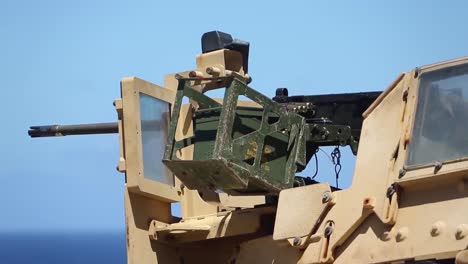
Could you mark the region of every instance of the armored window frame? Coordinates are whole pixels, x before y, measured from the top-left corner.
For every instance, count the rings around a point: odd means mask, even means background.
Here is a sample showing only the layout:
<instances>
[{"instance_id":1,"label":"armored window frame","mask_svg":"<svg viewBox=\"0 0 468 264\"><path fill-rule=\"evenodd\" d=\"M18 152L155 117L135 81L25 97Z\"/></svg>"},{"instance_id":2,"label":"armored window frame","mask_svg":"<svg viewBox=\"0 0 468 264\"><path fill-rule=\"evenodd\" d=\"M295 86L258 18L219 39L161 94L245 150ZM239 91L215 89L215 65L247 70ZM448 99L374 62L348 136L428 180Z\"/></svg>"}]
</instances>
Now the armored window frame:
<instances>
[{"instance_id":1,"label":"armored window frame","mask_svg":"<svg viewBox=\"0 0 468 264\"><path fill-rule=\"evenodd\" d=\"M417 75L415 79L414 85L416 88L416 97L417 99L413 108L411 127L410 129L411 133L410 139L410 143L408 147L405 159L405 169L409 170L414 169L430 167L434 166L434 162L424 162L412 164L408 164L410 157L410 151L412 150L411 141L415 139L416 122L421 122L418 119L418 109L422 103L421 100L426 100L423 98L421 98L422 94L421 87L421 78L431 73L441 70L449 68L453 68L459 66L468 65L468 58L463 58L458 60L448 62L444 62L426 66L422 68L415 71ZM468 155L455 159L443 159L439 161L446 163L451 163L459 161L468 160Z\"/></svg>"},{"instance_id":2,"label":"armored window frame","mask_svg":"<svg viewBox=\"0 0 468 264\"><path fill-rule=\"evenodd\" d=\"M128 190L168 202L180 202L180 196L177 191L177 181L172 172L169 176L173 178L174 185L171 185L146 178L144 174L143 153L141 119L140 94L144 94L167 103L169 109L173 103L175 96L175 92L173 91L134 77L124 78L121 83L122 107L122 139L124 147L125 164L126 170L126 182ZM163 167L162 161L159 161ZM170 173L167 169L166 173Z\"/></svg>"},{"instance_id":3,"label":"armored window frame","mask_svg":"<svg viewBox=\"0 0 468 264\"><path fill-rule=\"evenodd\" d=\"M467 108L463 104L463 95L453 95L457 91L461 93L466 92L466 87L461 87L457 90L442 83L440 87L435 87L433 82L445 80L450 81L460 77L466 79L468 75L468 67L467 63L441 69L422 73L418 79L418 93L420 98L416 104L415 116L413 126L412 139L413 143L410 145L406 163L407 167L420 166L424 166L428 164L433 164L438 161L448 163L456 161L468 159L468 152L453 142L450 144L449 138L453 138L450 134L454 132L450 129L464 120L455 120L455 118L461 118L460 114L466 113ZM434 148L429 151L424 151L425 147L427 150L427 144L432 144ZM442 75L447 75L442 79L433 79ZM433 153L432 156L422 155L425 153ZM440 123L447 122L446 127ZM444 135L444 139L440 138Z\"/></svg>"},{"instance_id":4,"label":"armored window frame","mask_svg":"<svg viewBox=\"0 0 468 264\"><path fill-rule=\"evenodd\" d=\"M409 153L414 134L414 127L415 125L417 104L420 99L419 87L420 81L420 77L429 72L460 65L468 63L468 57L458 59L434 64L432 64L416 69L410 74L414 75L408 83L410 91L408 98L408 109L410 113L408 126L405 130L409 131L409 135L404 137L409 138L409 144L403 149L403 169L406 173L400 173L398 183L402 186L408 186L414 183L420 183L420 180L425 179L429 180L443 177L446 181L453 177L457 178L457 177L468 172L468 157L459 159L442 161L442 168L436 169L435 163L418 164L409 166L407 162L409 157Z\"/></svg>"}]
</instances>

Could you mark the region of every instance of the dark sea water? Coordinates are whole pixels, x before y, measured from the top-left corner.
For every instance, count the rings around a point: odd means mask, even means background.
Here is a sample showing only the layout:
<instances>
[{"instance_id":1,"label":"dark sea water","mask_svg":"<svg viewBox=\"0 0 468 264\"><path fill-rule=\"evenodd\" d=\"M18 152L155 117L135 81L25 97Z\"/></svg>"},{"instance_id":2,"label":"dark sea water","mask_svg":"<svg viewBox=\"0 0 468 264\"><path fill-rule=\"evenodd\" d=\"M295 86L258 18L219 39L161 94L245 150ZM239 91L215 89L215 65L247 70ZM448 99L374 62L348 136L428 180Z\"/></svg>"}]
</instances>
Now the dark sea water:
<instances>
[{"instance_id":1,"label":"dark sea water","mask_svg":"<svg viewBox=\"0 0 468 264\"><path fill-rule=\"evenodd\" d=\"M42 263L52 264L59 263L109 263L126 264L126 242L125 233L102 233L80 232L77 233L0 233L0 264L11 264Z\"/></svg>"}]
</instances>

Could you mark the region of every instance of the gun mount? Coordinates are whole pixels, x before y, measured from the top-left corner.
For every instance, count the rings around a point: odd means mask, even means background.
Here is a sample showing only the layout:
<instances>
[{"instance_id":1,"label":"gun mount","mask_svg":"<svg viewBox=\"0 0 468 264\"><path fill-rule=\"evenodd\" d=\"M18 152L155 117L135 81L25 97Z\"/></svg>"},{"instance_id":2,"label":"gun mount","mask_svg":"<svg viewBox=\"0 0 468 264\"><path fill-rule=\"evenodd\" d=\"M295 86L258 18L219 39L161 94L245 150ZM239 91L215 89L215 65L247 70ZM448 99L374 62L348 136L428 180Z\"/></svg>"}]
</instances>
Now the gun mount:
<instances>
[{"instance_id":1,"label":"gun mount","mask_svg":"<svg viewBox=\"0 0 468 264\"><path fill-rule=\"evenodd\" d=\"M303 170L319 146L348 145L356 154L362 118L362 112L378 97L379 92L370 93L306 97L294 97L276 96L273 101L249 87L241 76L223 77L227 85L222 105L194 89L189 83L195 79L178 77L179 83L163 163L180 178L189 189L200 189L208 186L212 189L219 189L232 195L249 194L276 194L282 189L293 187L295 172ZM178 121L184 95L197 104L198 108L193 110L192 116L194 135L188 138L176 140L175 135L178 128ZM176 157L177 151L194 144L193 160L182 160ZM239 96L244 96L257 106L239 106ZM335 120L343 122L335 124Z\"/></svg>"},{"instance_id":2,"label":"gun mount","mask_svg":"<svg viewBox=\"0 0 468 264\"><path fill-rule=\"evenodd\" d=\"M468 101L464 93L468 79L468 57L421 67L400 75L384 92L289 96L288 88L278 88L272 100L249 86L252 79L247 70L250 43L233 39L229 34L213 31L202 36L202 54L198 55L196 69L167 75L163 87L134 77L124 78L121 83L122 98L114 102L119 122L112 123L60 126L34 126L27 133L33 137L112 133L119 133L120 143L119 171L126 173L125 201L129 263L338 263L468 263L467 239L468 231L466 208L468 200L468 149L465 138ZM297 176L321 146L349 146L357 157L352 186L345 190ZM204 93L214 89L225 89L222 99L211 98ZM171 203L181 203L181 218L171 214Z\"/></svg>"}]
</instances>

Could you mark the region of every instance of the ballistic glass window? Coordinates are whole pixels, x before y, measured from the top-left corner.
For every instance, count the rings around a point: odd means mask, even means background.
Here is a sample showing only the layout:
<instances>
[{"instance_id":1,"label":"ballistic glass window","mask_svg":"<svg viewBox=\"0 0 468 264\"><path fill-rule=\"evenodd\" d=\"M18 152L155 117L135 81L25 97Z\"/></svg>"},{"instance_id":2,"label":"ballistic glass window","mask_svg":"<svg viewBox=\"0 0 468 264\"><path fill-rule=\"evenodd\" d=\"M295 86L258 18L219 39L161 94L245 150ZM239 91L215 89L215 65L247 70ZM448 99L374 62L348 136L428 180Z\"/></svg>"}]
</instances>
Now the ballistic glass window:
<instances>
[{"instance_id":1,"label":"ballistic glass window","mask_svg":"<svg viewBox=\"0 0 468 264\"><path fill-rule=\"evenodd\" d=\"M468 131L468 64L456 66L429 72L422 74L420 78L418 102L412 138L410 144L407 162L407 166L424 165L433 164L437 161L452 161L465 158L468 158L468 140L466 140L466 131Z\"/></svg>"},{"instance_id":2,"label":"ballistic glass window","mask_svg":"<svg viewBox=\"0 0 468 264\"><path fill-rule=\"evenodd\" d=\"M169 104L151 96L141 93L140 94L140 109L142 146L144 178L167 184L173 187L174 183L174 177L163 164L162 162L169 120Z\"/></svg>"}]
</instances>

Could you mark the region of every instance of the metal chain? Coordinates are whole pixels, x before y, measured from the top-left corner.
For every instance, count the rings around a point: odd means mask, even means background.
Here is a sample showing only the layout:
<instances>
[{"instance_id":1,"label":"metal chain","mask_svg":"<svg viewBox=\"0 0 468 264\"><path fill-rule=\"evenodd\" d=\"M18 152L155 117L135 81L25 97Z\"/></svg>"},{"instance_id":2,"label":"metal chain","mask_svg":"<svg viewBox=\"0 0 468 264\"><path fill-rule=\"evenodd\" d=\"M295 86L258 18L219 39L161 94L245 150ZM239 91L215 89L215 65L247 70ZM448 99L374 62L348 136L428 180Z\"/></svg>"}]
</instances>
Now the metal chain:
<instances>
[{"instance_id":1,"label":"metal chain","mask_svg":"<svg viewBox=\"0 0 468 264\"><path fill-rule=\"evenodd\" d=\"M338 184L339 178L339 174L341 170L342 166L341 165L341 153L339 147L340 146L336 146L332 153L331 152L332 161L335 166L334 171L335 169L336 183L336 188L339 188L339 182Z\"/></svg>"}]
</instances>

